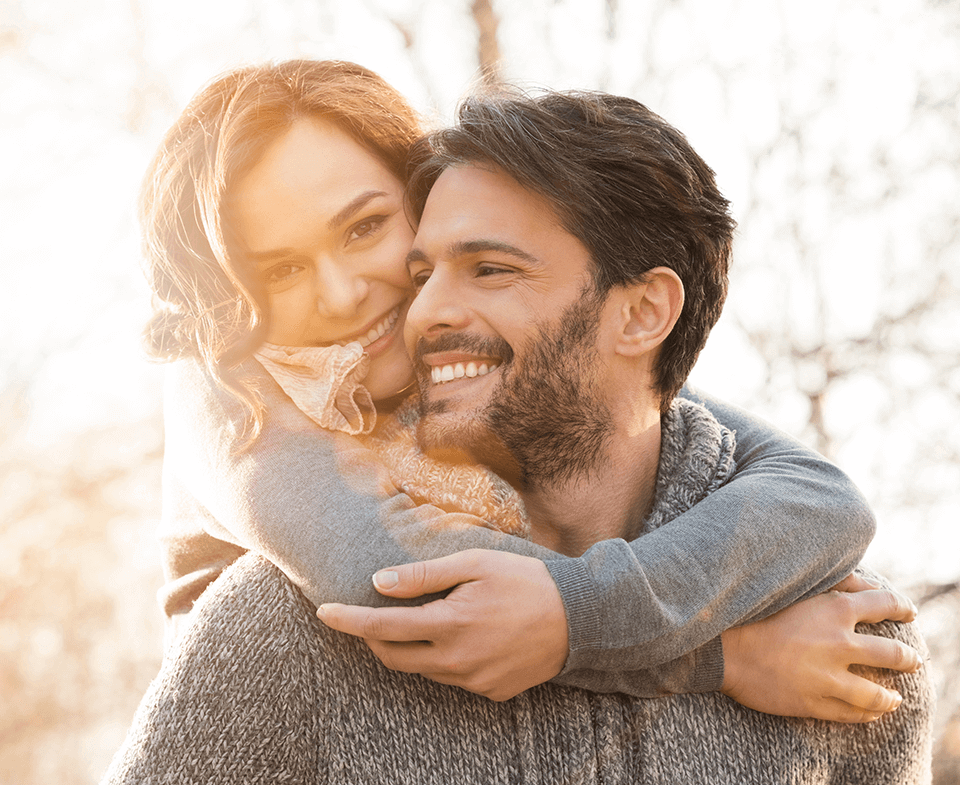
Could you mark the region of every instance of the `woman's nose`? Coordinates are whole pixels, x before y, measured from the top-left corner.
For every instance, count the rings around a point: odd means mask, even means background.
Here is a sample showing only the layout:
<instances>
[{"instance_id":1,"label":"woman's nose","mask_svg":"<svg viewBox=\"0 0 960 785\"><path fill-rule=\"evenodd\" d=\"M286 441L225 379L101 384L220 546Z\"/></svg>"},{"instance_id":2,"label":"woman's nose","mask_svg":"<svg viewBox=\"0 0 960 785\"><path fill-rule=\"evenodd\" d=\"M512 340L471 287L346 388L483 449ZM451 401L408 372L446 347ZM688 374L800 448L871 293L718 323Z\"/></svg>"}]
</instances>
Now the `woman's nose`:
<instances>
[{"instance_id":1,"label":"woman's nose","mask_svg":"<svg viewBox=\"0 0 960 785\"><path fill-rule=\"evenodd\" d=\"M334 319L347 319L354 316L369 292L369 283L365 276L360 275L334 260L323 260L317 265L316 282L317 311L323 316Z\"/></svg>"}]
</instances>

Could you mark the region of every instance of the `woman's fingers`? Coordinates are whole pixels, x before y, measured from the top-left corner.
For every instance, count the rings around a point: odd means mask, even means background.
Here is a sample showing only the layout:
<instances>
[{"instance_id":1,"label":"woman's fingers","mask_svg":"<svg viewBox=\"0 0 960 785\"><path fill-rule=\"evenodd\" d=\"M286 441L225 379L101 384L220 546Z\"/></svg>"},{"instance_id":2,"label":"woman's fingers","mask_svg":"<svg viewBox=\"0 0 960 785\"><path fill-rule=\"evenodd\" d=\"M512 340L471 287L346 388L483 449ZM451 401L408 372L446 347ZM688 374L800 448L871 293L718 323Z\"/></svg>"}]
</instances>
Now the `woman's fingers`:
<instances>
[{"instance_id":1,"label":"woman's fingers","mask_svg":"<svg viewBox=\"0 0 960 785\"><path fill-rule=\"evenodd\" d=\"M337 603L328 603L320 606L317 612L318 618L328 626L341 632L360 637L368 641L389 641L398 642L435 640L444 630L444 621L435 602L423 606L378 608L345 605Z\"/></svg>"},{"instance_id":2,"label":"woman's fingers","mask_svg":"<svg viewBox=\"0 0 960 785\"><path fill-rule=\"evenodd\" d=\"M825 711L833 716L817 716L822 719L832 719L836 721L857 722L869 721L899 708L902 698L898 691L883 686L868 678L849 672L832 685ZM912 674L922 666L922 660L918 652L900 641L867 634L857 634L856 652L853 657L855 663L873 668L894 670ZM841 716L854 718L841 720Z\"/></svg>"},{"instance_id":3,"label":"woman's fingers","mask_svg":"<svg viewBox=\"0 0 960 785\"><path fill-rule=\"evenodd\" d=\"M560 593L546 565L540 560L502 552L474 550L439 559L386 569L393 574L395 592L382 585L383 570L376 576L382 592L398 596L416 596L454 585L450 594L419 607L379 608L326 604L317 609L319 618L330 627L362 638L387 668L421 674L446 684L452 684L495 700L505 700L560 673L569 652L566 614Z\"/></svg>"},{"instance_id":4,"label":"woman's fingers","mask_svg":"<svg viewBox=\"0 0 960 785\"><path fill-rule=\"evenodd\" d=\"M855 664L863 665L874 668L894 670L906 673L916 672L922 665L922 659L919 653L914 649L900 641L868 634L856 634L858 652L855 658Z\"/></svg>"},{"instance_id":5,"label":"woman's fingers","mask_svg":"<svg viewBox=\"0 0 960 785\"><path fill-rule=\"evenodd\" d=\"M883 716L884 712L871 711L858 706L852 705L841 700L833 698L826 698L817 705L810 716L816 719L844 723L862 723L873 722Z\"/></svg>"},{"instance_id":6,"label":"woman's fingers","mask_svg":"<svg viewBox=\"0 0 960 785\"><path fill-rule=\"evenodd\" d=\"M885 589L873 589L848 593L841 593L833 595L836 601L845 603L855 623L878 623L886 620L902 622L909 622L914 620L918 611L909 599L896 591Z\"/></svg>"},{"instance_id":7,"label":"woman's fingers","mask_svg":"<svg viewBox=\"0 0 960 785\"><path fill-rule=\"evenodd\" d=\"M478 550L469 550L434 559L391 567L378 571L373 577L374 586L379 592L395 597L412 598L446 590L476 578L482 574L483 560L490 552Z\"/></svg>"},{"instance_id":8,"label":"woman's fingers","mask_svg":"<svg viewBox=\"0 0 960 785\"><path fill-rule=\"evenodd\" d=\"M847 677L836 683L834 690L835 694L828 696L831 700L838 701L863 712L879 716L898 708L902 701L902 696L895 690L886 688L866 678L849 673Z\"/></svg>"}]
</instances>

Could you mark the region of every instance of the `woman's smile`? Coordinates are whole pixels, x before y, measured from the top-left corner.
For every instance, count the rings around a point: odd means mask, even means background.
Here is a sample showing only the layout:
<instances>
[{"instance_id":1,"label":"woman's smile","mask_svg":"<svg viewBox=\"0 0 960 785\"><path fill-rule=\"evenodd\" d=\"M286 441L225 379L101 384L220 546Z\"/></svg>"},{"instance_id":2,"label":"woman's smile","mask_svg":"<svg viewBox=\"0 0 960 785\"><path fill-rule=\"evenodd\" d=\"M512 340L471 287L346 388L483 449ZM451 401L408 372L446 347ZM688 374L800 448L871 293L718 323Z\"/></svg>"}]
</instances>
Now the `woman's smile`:
<instances>
[{"instance_id":1,"label":"woman's smile","mask_svg":"<svg viewBox=\"0 0 960 785\"><path fill-rule=\"evenodd\" d=\"M397 305L385 316L381 317L371 328L360 331L354 336L333 341L336 345L344 346L348 343L356 341L360 343L363 348L368 350L371 357L379 351L379 339L393 334L401 312L401 306Z\"/></svg>"}]
</instances>

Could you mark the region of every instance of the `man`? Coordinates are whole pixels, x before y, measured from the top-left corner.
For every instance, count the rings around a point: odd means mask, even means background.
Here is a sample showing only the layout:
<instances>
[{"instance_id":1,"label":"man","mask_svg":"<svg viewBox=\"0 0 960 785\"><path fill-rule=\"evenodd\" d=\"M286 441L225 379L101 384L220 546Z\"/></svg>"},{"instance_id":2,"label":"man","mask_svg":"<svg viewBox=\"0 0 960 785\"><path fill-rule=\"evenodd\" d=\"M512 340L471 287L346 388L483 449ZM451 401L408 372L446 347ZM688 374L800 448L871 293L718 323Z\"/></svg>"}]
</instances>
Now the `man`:
<instances>
[{"instance_id":1,"label":"man","mask_svg":"<svg viewBox=\"0 0 960 785\"><path fill-rule=\"evenodd\" d=\"M732 436L696 404L673 402L722 307L732 225L710 172L680 134L636 102L611 96L550 94L539 99L481 99L464 107L458 127L438 135L411 188L423 218L409 262L419 294L407 317L421 383L420 437L427 450L447 458L479 460L513 481L528 508L533 540L556 551L577 555L602 538L650 536L725 480L731 464ZM115 765L113 780L149 777L161 764L178 781L327 780L338 782L922 782L929 774L931 688L923 670L896 677L904 702L896 712L871 725L832 725L757 714L714 692L646 700L542 684L503 704L381 668L361 643L313 625L309 605L273 567L245 556L204 597L182 646L141 708L141 721ZM914 628L885 626L877 635L923 647Z\"/></svg>"},{"instance_id":2,"label":"man","mask_svg":"<svg viewBox=\"0 0 960 785\"><path fill-rule=\"evenodd\" d=\"M578 557L598 541L651 534L654 525L641 526L654 495L661 420L686 378L722 309L734 225L709 168L676 130L635 102L610 96L573 98L555 95L536 102L468 103L458 127L434 135L432 153L409 185L415 214L422 220L408 264L418 292L408 315L408 343L420 379L421 445L445 457L486 464L518 486L531 519L531 539L555 551ZM329 605L321 607L321 618L336 629L363 637L386 665L502 699L522 690L502 687L511 680L474 664L491 644L458 634L463 624L438 602L432 607L376 610ZM463 565L472 555L458 555L430 563L384 570L403 585L384 588L379 575L374 581L384 594L407 597L444 590L476 577ZM757 684L759 694L737 697L755 709L847 720L832 696L816 711L775 699ZM554 676L563 661L549 660L552 648L543 643L544 667L517 679L524 689ZM726 553L725 575L749 576L750 565ZM485 375L468 374L470 364L496 369ZM736 632L727 632L723 646L735 645ZM610 679L607 690L631 691Z\"/></svg>"}]
</instances>

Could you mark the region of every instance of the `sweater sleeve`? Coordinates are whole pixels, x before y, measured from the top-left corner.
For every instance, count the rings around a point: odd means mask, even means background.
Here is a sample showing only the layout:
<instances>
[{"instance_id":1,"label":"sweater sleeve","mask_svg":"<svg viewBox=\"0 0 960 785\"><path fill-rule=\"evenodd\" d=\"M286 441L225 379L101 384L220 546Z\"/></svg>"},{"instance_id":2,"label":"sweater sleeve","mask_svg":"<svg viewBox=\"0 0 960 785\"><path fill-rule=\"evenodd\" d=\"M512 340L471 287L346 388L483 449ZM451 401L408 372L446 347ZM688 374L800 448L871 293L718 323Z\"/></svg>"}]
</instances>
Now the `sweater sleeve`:
<instances>
[{"instance_id":1,"label":"sweater sleeve","mask_svg":"<svg viewBox=\"0 0 960 785\"><path fill-rule=\"evenodd\" d=\"M722 680L722 653L717 635L728 627L771 612L842 577L841 561L857 563L846 538L855 523L829 505L855 507L859 499L835 469L767 426L755 425L763 434L738 449L737 462L749 481L738 485L740 475L694 510L630 545L619 539L597 544L580 558L563 557L533 543L484 528L472 516L416 505L390 483L388 471L355 438L322 430L297 409L264 372L256 377L268 409L262 433L252 449L237 453L234 432L238 412L195 363L183 362L172 368L166 396L166 472L201 509L204 532L210 539L262 554L285 572L314 604L331 601L370 605L397 604L373 590L369 576L384 566L440 556L470 548L507 550L544 560L556 580L567 611L572 654L560 680L596 691L617 691L642 696L716 689ZM194 548L175 534L164 539L168 573L174 582L185 570L177 565ZM805 484L809 495L831 490L829 500L788 501L796 486ZM790 519L777 525L793 534L777 537L767 530L774 515ZM749 581L741 577L746 555L770 576L753 569ZM819 529L823 503L834 528ZM798 469L792 462L798 453L808 462ZM792 550L807 537L807 553ZM823 464L832 482L818 476ZM194 557L188 569L204 570ZM760 542L766 547L763 554L752 552Z\"/></svg>"},{"instance_id":2,"label":"sweater sleeve","mask_svg":"<svg viewBox=\"0 0 960 785\"><path fill-rule=\"evenodd\" d=\"M549 561L547 565L563 594L570 626L571 653L560 680L585 688L629 692L630 670L673 661L671 678L683 680L690 691L718 689L723 679L722 648L717 636L726 629L759 619L835 585L857 565L874 533L874 517L852 481L828 461L780 431L734 407L686 389L682 395L706 406L723 425L737 433L736 470L730 481L679 517L632 543L614 539L596 544L578 560ZM666 691L676 691L669 680L653 686Z\"/></svg>"},{"instance_id":3,"label":"sweater sleeve","mask_svg":"<svg viewBox=\"0 0 960 785\"><path fill-rule=\"evenodd\" d=\"M506 549L545 560L558 555L533 543L483 527L480 520L464 513L449 513L428 505L417 505L393 485L388 469L355 437L322 429L291 402L267 374L255 366L248 369L266 405L263 430L250 449L239 451L236 436L240 414L231 398L218 389L196 362L182 361L171 367L165 392L165 506L171 504L160 535L169 593L181 585L198 593L246 549L261 554L282 570L314 604L330 602L371 605L399 604L373 590L371 576L383 566L436 557L471 548ZM189 610L189 603L181 598L164 602L168 614ZM197 509L184 526L181 520L188 505Z\"/></svg>"}]
</instances>

